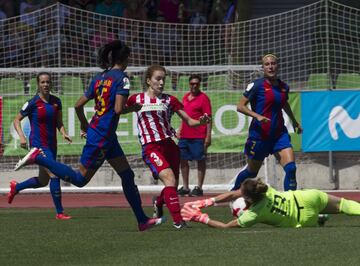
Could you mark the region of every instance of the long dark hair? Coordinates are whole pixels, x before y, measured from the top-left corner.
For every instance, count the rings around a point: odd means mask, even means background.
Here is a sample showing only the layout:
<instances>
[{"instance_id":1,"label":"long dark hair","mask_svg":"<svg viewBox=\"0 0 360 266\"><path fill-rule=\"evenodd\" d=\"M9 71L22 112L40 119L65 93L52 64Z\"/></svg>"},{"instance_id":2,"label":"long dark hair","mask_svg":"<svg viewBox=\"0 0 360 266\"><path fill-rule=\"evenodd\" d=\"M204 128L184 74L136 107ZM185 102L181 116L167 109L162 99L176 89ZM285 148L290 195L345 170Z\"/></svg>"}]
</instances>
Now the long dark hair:
<instances>
[{"instance_id":1,"label":"long dark hair","mask_svg":"<svg viewBox=\"0 0 360 266\"><path fill-rule=\"evenodd\" d=\"M98 52L98 64L100 68L107 70L111 68L116 64L120 64L121 65L127 60L129 56L131 51L129 47L119 40L115 40L108 43L106 44L101 47Z\"/></svg>"},{"instance_id":2,"label":"long dark hair","mask_svg":"<svg viewBox=\"0 0 360 266\"><path fill-rule=\"evenodd\" d=\"M268 189L268 186L259 178L256 179L248 178L241 185L241 190L246 201L248 201L250 204L255 203L261 200L264 196Z\"/></svg>"}]
</instances>

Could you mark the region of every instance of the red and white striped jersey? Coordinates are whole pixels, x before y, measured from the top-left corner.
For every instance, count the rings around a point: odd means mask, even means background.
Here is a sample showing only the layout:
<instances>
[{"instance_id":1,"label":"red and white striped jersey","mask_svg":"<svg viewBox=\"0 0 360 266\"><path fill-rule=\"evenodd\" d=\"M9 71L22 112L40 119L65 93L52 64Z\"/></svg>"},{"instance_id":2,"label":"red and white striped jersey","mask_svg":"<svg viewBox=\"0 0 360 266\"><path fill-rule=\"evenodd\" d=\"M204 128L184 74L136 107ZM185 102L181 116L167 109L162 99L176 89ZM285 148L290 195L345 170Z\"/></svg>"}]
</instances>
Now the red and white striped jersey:
<instances>
[{"instance_id":1,"label":"red and white striped jersey","mask_svg":"<svg viewBox=\"0 0 360 266\"><path fill-rule=\"evenodd\" d=\"M171 118L174 113L175 112L183 108L183 104L175 97L167 94L162 94L154 98L149 97L146 92L131 95L127 102L127 106L131 106L136 103L142 104L142 108L137 113L137 124L139 135L139 139L141 144L143 145L148 143L160 141L175 135L175 130L171 126Z\"/></svg>"}]
</instances>

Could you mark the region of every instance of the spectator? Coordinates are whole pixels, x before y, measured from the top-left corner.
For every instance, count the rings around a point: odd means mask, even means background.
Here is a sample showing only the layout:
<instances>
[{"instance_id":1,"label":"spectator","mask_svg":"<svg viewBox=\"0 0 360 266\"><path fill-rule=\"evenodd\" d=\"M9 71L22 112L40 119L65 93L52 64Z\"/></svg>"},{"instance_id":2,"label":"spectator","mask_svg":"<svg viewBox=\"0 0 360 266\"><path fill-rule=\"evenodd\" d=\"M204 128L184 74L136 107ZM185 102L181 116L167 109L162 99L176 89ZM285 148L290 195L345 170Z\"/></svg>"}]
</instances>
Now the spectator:
<instances>
[{"instance_id":1,"label":"spectator","mask_svg":"<svg viewBox=\"0 0 360 266\"><path fill-rule=\"evenodd\" d=\"M2 66L5 67L12 67L15 61L16 63L20 56L22 48L22 42L18 42L21 37L19 33L18 22L11 20L6 20L3 27L3 34L0 35L1 49L1 61L3 62Z\"/></svg>"},{"instance_id":2,"label":"spectator","mask_svg":"<svg viewBox=\"0 0 360 266\"><path fill-rule=\"evenodd\" d=\"M39 10L42 6L42 4L37 4L35 0L23 0L20 4L20 21L28 25L28 26L35 27L37 26L37 19L36 14L27 14Z\"/></svg>"},{"instance_id":3,"label":"spectator","mask_svg":"<svg viewBox=\"0 0 360 266\"><path fill-rule=\"evenodd\" d=\"M116 39L116 37L114 33L112 31L110 26L109 26L105 23L99 23L97 29L91 38L90 42L90 46L93 52L93 54L94 56L98 54L98 49L105 44L110 42Z\"/></svg>"},{"instance_id":4,"label":"spectator","mask_svg":"<svg viewBox=\"0 0 360 266\"><path fill-rule=\"evenodd\" d=\"M236 1L230 0L216 0L213 5L212 8L209 19L209 23L213 24L217 24L230 23L235 11L235 7Z\"/></svg>"},{"instance_id":5,"label":"spectator","mask_svg":"<svg viewBox=\"0 0 360 266\"><path fill-rule=\"evenodd\" d=\"M37 50L36 55L40 60L42 67L49 67L54 66L57 62L57 56L60 51L58 51L59 45L59 36L56 19L51 19L53 20L48 20L42 29L37 35L36 42L39 48ZM66 37L62 35L61 41L61 46L65 46L68 41Z\"/></svg>"},{"instance_id":6,"label":"spectator","mask_svg":"<svg viewBox=\"0 0 360 266\"><path fill-rule=\"evenodd\" d=\"M126 6L124 2L123 4L123 1L116 1L116 2L112 0L104 0L102 1L96 5L95 10L95 12L101 14L105 15L114 16L123 17L124 13L124 10Z\"/></svg>"},{"instance_id":7,"label":"spectator","mask_svg":"<svg viewBox=\"0 0 360 266\"><path fill-rule=\"evenodd\" d=\"M69 3L69 6L87 11L94 11L95 9L95 5L96 1L94 0L69 0L68 5Z\"/></svg>"},{"instance_id":8,"label":"spectator","mask_svg":"<svg viewBox=\"0 0 360 266\"><path fill-rule=\"evenodd\" d=\"M164 17L166 23L178 23L180 22L178 17L179 11L180 0L159 0L159 10L158 8L159 14L160 16Z\"/></svg>"},{"instance_id":9,"label":"spectator","mask_svg":"<svg viewBox=\"0 0 360 266\"><path fill-rule=\"evenodd\" d=\"M212 125L211 123L197 127L189 127L186 123L182 122L178 133L179 141L178 145L180 149L181 164L181 170L183 181L183 186L177 191L178 195L201 196L203 195L203 190L202 188L206 171L206 155L208 147L211 145L211 135ZM184 111L193 119L198 119L205 114L211 116L211 105L210 100L207 95L200 90L201 78L199 75L191 75L189 78L189 83L190 91L185 94L182 100L184 107ZM190 191L189 184L189 161L193 161L191 160L197 161L197 175L198 177L197 184L192 191Z\"/></svg>"},{"instance_id":10,"label":"spectator","mask_svg":"<svg viewBox=\"0 0 360 266\"><path fill-rule=\"evenodd\" d=\"M190 6L189 5L187 10L186 8L186 13L188 14L189 18L189 24L197 25L200 24L207 24L208 18L207 20L207 16L208 6L207 1L200 1Z\"/></svg>"},{"instance_id":11,"label":"spectator","mask_svg":"<svg viewBox=\"0 0 360 266\"><path fill-rule=\"evenodd\" d=\"M13 17L15 15L15 11L14 2L12 1L4 0L0 0L0 13L2 13L2 17L0 19Z\"/></svg>"},{"instance_id":12,"label":"spectator","mask_svg":"<svg viewBox=\"0 0 360 266\"><path fill-rule=\"evenodd\" d=\"M156 19L158 15L158 1L156 0L145 0L144 2L144 6L146 10L147 18L151 21L156 21Z\"/></svg>"},{"instance_id":13,"label":"spectator","mask_svg":"<svg viewBox=\"0 0 360 266\"><path fill-rule=\"evenodd\" d=\"M131 0L133 1L129 1L127 6L124 10L123 15L124 18L138 20L146 21L147 19L147 15L146 10L144 6L144 4L142 0Z\"/></svg>"}]
</instances>

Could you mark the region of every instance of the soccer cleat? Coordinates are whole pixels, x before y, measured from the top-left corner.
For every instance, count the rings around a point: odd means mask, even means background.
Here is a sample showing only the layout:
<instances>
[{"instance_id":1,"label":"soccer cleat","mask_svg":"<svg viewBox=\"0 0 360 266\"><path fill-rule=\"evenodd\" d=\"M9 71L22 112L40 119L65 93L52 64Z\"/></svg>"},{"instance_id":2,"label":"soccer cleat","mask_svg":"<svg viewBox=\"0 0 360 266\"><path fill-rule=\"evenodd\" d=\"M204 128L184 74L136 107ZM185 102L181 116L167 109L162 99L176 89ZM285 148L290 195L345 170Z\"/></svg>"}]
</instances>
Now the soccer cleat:
<instances>
[{"instance_id":1,"label":"soccer cleat","mask_svg":"<svg viewBox=\"0 0 360 266\"><path fill-rule=\"evenodd\" d=\"M163 206L161 206L157 205L157 196L153 196L152 200L154 212L153 214L153 218L161 218L163 215Z\"/></svg>"},{"instance_id":2,"label":"soccer cleat","mask_svg":"<svg viewBox=\"0 0 360 266\"><path fill-rule=\"evenodd\" d=\"M160 225L166 221L166 218L164 217L160 217L162 218L149 218L147 222L146 223L142 223L138 224L138 227L139 231L145 231L150 229L155 226Z\"/></svg>"},{"instance_id":3,"label":"soccer cleat","mask_svg":"<svg viewBox=\"0 0 360 266\"><path fill-rule=\"evenodd\" d=\"M20 159L18 163L16 165L14 169L16 171L27 165L36 163L35 162L35 158L40 154L42 154L42 150L38 148L34 147L29 152L24 158Z\"/></svg>"},{"instance_id":4,"label":"soccer cleat","mask_svg":"<svg viewBox=\"0 0 360 266\"><path fill-rule=\"evenodd\" d=\"M173 225L175 228L181 230L179 229L190 228L190 226L184 221L180 221L179 223L173 223Z\"/></svg>"},{"instance_id":5,"label":"soccer cleat","mask_svg":"<svg viewBox=\"0 0 360 266\"><path fill-rule=\"evenodd\" d=\"M190 192L189 196L203 196L203 191L200 187L196 186L195 186L193 190Z\"/></svg>"},{"instance_id":6,"label":"soccer cleat","mask_svg":"<svg viewBox=\"0 0 360 266\"><path fill-rule=\"evenodd\" d=\"M183 187L181 187L181 188L177 190L177 194L180 196L182 196L189 195L190 193L190 189L186 189Z\"/></svg>"},{"instance_id":7,"label":"soccer cleat","mask_svg":"<svg viewBox=\"0 0 360 266\"><path fill-rule=\"evenodd\" d=\"M319 214L318 217L318 225L322 227L323 226L325 225L325 222L329 220L329 215L327 214Z\"/></svg>"},{"instance_id":8,"label":"soccer cleat","mask_svg":"<svg viewBox=\"0 0 360 266\"><path fill-rule=\"evenodd\" d=\"M72 218L72 217L66 214L62 213L58 213L57 215L56 213L56 219L59 220L68 220Z\"/></svg>"},{"instance_id":9,"label":"soccer cleat","mask_svg":"<svg viewBox=\"0 0 360 266\"><path fill-rule=\"evenodd\" d=\"M17 193L16 188L17 182L13 180L13 181L10 182L10 191L7 195L8 200L8 204L11 204L14 198Z\"/></svg>"}]
</instances>

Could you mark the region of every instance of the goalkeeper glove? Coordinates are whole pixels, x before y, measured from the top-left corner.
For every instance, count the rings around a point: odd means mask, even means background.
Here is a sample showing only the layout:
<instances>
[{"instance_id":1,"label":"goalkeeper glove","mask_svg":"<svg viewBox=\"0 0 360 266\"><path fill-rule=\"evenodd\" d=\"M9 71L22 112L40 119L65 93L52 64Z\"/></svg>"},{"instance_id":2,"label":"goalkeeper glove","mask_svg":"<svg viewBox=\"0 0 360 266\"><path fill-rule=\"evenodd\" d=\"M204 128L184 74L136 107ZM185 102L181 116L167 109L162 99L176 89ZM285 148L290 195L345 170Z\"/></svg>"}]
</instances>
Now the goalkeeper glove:
<instances>
[{"instance_id":1,"label":"goalkeeper glove","mask_svg":"<svg viewBox=\"0 0 360 266\"><path fill-rule=\"evenodd\" d=\"M208 215L209 214L203 213L199 214L201 215L197 215L192 217L192 221L199 222L204 224L208 224L208 223L210 219Z\"/></svg>"},{"instance_id":2,"label":"goalkeeper glove","mask_svg":"<svg viewBox=\"0 0 360 266\"><path fill-rule=\"evenodd\" d=\"M184 206L181 210L181 215L185 222L186 221L193 221L202 223L207 224L209 220L208 214L201 213L201 211L197 208L193 208L189 205L184 205Z\"/></svg>"},{"instance_id":3,"label":"goalkeeper glove","mask_svg":"<svg viewBox=\"0 0 360 266\"><path fill-rule=\"evenodd\" d=\"M192 207L190 208L197 208L199 209L207 207L212 206L215 204L215 198L207 198L209 199L200 200L192 202L188 202L184 204L190 206Z\"/></svg>"}]
</instances>

